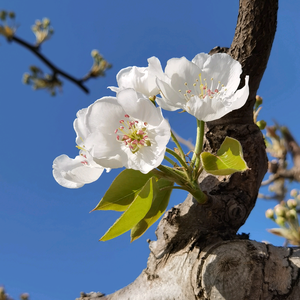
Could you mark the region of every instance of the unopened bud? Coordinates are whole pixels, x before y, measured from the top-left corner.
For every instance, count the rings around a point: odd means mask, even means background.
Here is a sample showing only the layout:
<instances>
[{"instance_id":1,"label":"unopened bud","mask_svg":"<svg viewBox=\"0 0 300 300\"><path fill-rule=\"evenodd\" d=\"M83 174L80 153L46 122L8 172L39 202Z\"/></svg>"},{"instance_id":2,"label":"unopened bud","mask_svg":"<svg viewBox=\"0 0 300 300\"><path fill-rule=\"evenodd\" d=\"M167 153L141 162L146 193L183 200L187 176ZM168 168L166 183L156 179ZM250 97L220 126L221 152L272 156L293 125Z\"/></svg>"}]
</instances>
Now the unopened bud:
<instances>
[{"instance_id":1,"label":"unopened bud","mask_svg":"<svg viewBox=\"0 0 300 300\"><path fill-rule=\"evenodd\" d=\"M287 209L283 206L279 204L275 206L274 209L275 213L277 216L278 217L284 217Z\"/></svg>"},{"instance_id":2,"label":"unopened bud","mask_svg":"<svg viewBox=\"0 0 300 300\"><path fill-rule=\"evenodd\" d=\"M273 219L274 217L274 213L273 209L268 209L265 213L266 218Z\"/></svg>"},{"instance_id":3,"label":"unopened bud","mask_svg":"<svg viewBox=\"0 0 300 300\"><path fill-rule=\"evenodd\" d=\"M1 11L0 12L0 19L3 21L5 21L7 14L7 12L3 10Z\"/></svg>"},{"instance_id":4,"label":"unopened bud","mask_svg":"<svg viewBox=\"0 0 300 300\"><path fill-rule=\"evenodd\" d=\"M9 18L14 19L15 17L15 13L11 11L11 12L8 13Z\"/></svg>"},{"instance_id":5,"label":"unopened bud","mask_svg":"<svg viewBox=\"0 0 300 300\"><path fill-rule=\"evenodd\" d=\"M23 300L29 300L29 294L28 293L24 293L20 295L20 299Z\"/></svg>"},{"instance_id":6,"label":"unopened bud","mask_svg":"<svg viewBox=\"0 0 300 300\"><path fill-rule=\"evenodd\" d=\"M257 107L261 105L263 102L263 98L261 96L257 95L256 96L256 105Z\"/></svg>"},{"instance_id":7,"label":"unopened bud","mask_svg":"<svg viewBox=\"0 0 300 300\"><path fill-rule=\"evenodd\" d=\"M48 27L50 24L50 20L47 18L43 18L42 22L43 22L44 27Z\"/></svg>"},{"instance_id":8,"label":"unopened bud","mask_svg":"<svg viewBox=\"0 0 300 300\"><path fill-rule=\"evenodd\" d=\"M297 217L297 213L295 209L290 209L292 210L288 211L287 216L288 218L292 219L296 219Z\"/></svg>"},{"instance_id":9,"label":"unopened bud","mask_svg":"<svg viewBox=\"0 0 300 300\"><path fill-rule=\"evenodd\" d=\"M98 54L99 56L99 51L97 50L92 50L91 53L91 55L94 59Z\"/></svg>"},{"instance_id":10,"label":"unopened bud","mask_svg":"<svg viewBox=\"0 0 300 300\"><path fill-rule=\"evenodd\" d=\"M30 74L26 73L24 73L22 81L24 84L29 84L30 82Z\"/></svg>"},{"instance_id":11,"label":"unopened bud","mask_svg":"<svg viewBox=\"0 0 300 300\"><path fill-rule=\"evenodd\" d=\"M297 207L297 201L294 199L289 199L287 202L287 206L292 209Z\"/></svg>"},{"instance_id":12,"label":"unopened bud","mask_svg":"<svg viewBox=\"0 0 300 300\"><path fill-rule=\"evenodd\" d=\"M261 130L262 130L266 127L267 123L263 120L259 120L261 121L257 121L256 124L260 129Z\"/></svg>"},{"instance_id":13,"label":"unopened bud","mask_svg":"<svg viewBox=\"0 0 300 300\"><path fill-rule=\"evenodd\" d=\"M290 193L290 196L296 198L298 194L298 191L296 189L292 189Z\"/></svg>"},{"instance_id":14,"label":"unopened bud","mask_svg":"<svg viewBox=\"0 0 300 300\"><path fill-rule=\"evenodd\" d=\"M281 217L277 217L275 221L279 226L284 226L285 222L285 218Z\"/></svg>"}]
</instances>

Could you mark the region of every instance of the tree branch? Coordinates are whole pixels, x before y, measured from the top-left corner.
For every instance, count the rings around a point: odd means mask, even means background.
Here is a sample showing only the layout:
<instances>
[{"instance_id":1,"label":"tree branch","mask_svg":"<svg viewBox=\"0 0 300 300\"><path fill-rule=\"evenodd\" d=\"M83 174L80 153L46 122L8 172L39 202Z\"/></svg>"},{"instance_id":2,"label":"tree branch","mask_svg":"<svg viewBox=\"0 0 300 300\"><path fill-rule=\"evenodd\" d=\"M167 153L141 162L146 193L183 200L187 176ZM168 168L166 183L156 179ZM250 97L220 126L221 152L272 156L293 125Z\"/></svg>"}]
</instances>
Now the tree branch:
<instances>
[{"instance_id":1,"label":"tree branch","mask_svg":"<svg viewBox=\"0 0 300 300\"><path fill-rule=\"evenodd\" d=\"M211 53L216 52L226 52L241 63L243 70L243 76L250 75L250 94L246 105L242 108L232 112L219 120L207 123L204 145L204 150L215 154L227 135L238 139L242 145L245 159L250 169L242 173L236 173L230 176L213 176L202 172L200 180L201 190L205 192L209 200L203 205L199 205L191 195L181 204L174 207L166 213L160 222L156 231L157 241L150 241L150 255L148 259L147 269L130 285L115 293L104 298L110 300L119 299L216 299L269 299L269 290L264 288L265 294L258 295L264 282L271 282L259 276L260 289L256 280L259 270L252 268L258 260L262 246L257 246L257 253L254 249L253 242L245 242L241 252L241 259L237 259L234 243L226 242L227 248L221 248L222 241L236 239L236 233L246 220L255 204L261 182L267 170L267 159L263 137L259 129L253 122L253 107L257 90L266 67L275 33L277 16L278 0L240 0L239 13L234 39L230 48L214 48ZM245 277L246 283L240 281L243 268L248 272ZM209 256L206 249L217 250L216 254ZM214 266L209 264L215 260L219 261L220 257L221 261ZM221 255L222 251L229 256L224 260ZM238 265L246 257L246 265ZM260 275L265 274L263 268L258 267L261 271ZM262 267L265 259L261 258ZM237 298L233 295L237 291ZM242 286L246 288L241 292Z\"/></svg>"},{"instance_id":2,"label":"tree branch","mask_svg":"<svg viewBox=\"0 0 300 300\"><path fill-rule=\"evenodd\" d=\"M83 84L83 80L81 79L77 79L70 75L65 72L57 67L48 59L42 54L39 51L39 47L30 44L14 35L13 37L8 40L10 41L14 41L19 44L23 46L32 52L50 68L53 72L53 76L55 76L58 74L64 77L75 84L80 88L86 93L89 93L89 91Z\"/></svg>"}]
</instances>

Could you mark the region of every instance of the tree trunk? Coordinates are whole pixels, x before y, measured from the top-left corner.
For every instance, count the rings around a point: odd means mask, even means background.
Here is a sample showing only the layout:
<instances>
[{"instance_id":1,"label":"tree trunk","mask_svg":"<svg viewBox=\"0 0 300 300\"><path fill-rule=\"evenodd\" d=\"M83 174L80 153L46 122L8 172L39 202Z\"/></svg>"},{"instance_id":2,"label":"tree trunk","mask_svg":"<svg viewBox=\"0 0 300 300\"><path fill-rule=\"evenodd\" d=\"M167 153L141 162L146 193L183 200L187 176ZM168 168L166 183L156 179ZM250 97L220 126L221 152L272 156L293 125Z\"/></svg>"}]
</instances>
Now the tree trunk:
<instances>
[{"instance_id":1,"label":"tree trunk","mask_svg":"<svg viewBox=\"0 0 300 300\"><path fill-rule=\"evenodd\" d=\"M245 222L255 204L261 182L267 170L267 160L263 138L261 132L253 122L253 107L257 90L267 65L276 29L277 20L278 0L240 0L238 20L234 38L230 48L215 48L209 53L226 52L241 63L243 70L241 86L245 75L250 75L250 92L248 100L244 107L229 114L218 120L207 123L204 144L205 151L216 153L226 136L238 139L243 147L244 157L250 169L242 173L236 173L230 176L214 176L203 173L199 181L201 188L208 196L208 200L204 205L200 205L189 195L186 200L166 213L160 222L156 231L157 241L149 241L150 252L147 267L133 283L111 295L105 296L100 293L83 294L80 299L119 299L142 300L173 299L224 299L228 300L257 299L300 299L300 285L299 281L300 267L300 249L280 248L248 240L248 235L236 236L237 231Z\"/></svg>"}]
</instances>

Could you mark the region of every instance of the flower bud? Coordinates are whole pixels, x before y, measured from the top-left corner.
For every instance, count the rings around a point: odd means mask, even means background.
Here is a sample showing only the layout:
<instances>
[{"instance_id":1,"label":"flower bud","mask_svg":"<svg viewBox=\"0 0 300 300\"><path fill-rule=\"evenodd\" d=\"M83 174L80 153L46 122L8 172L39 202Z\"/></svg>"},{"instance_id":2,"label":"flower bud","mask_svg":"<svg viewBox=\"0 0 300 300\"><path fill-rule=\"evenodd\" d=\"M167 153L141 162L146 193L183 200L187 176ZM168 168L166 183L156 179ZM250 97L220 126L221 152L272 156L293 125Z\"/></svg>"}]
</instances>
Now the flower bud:
<instances>
[{"instance_id":1,"label":"flower bud","mask_svg":"<svg viewBox=\"0 0 300 300\"><path fill-rule=\"evenodd\" d=\"M287 210L285 207L279 204L275 206L274 209L275 213L277 216L278 217L284 217Z\"/></svg>"},{"instance_id":2,"label":"flower bud","mask_svg":"<svg viewBox=\"0 0 300 300\"><path fill-rule=\"evenodd\" d=\"M294 199L289 199L287 202L287 206L292 209L296 208L297 206L297 201Z\"/></svg>"},{"instance_id":3,"label":"flower bud","mask_svg":"<svg viewBox=\"0 0 300 300\"><path fill-rule=\"evenodd\" d=\"M97 50L93 50L91 51L91 55L94 59L99 53L99 51Z\"/></svg>"},{"instance_id":4,"label":"flower bud","mask_svg":"<svg viewBox=\"0 0 300 300\"><path fill-rule=\"evenodd\" d=\"M290 219L296 219L297 217L297 213L295 209L292 209L287 212L287 217Z\"/></svg>"},{"instance_id":5,"label":"flower bud","mask_svg":"<svg viewBox=\"0 0 300 300\"><path fill-rule=\"evenodd\" d=\"M292 189L290 193L290 196L296 198L298 194L298 193L297 189Z\"/></svg>"},{"instance_id":6,"label":"flower bud","mask_svg":"<svg viewBox=\"0 0 300 300\"><path fill-rule=\"evenodd\" d=\"M14 19L15 17L15 13L11 11L11 12L8 13L9 18Z\"/></svg>"},{"instance_id":7,"label":"flower bud","mask_svg":"<svg viewBox=\"0 0 300 300\"><path fill-rule=\"evenodd\" d=\"M43 22L44 27L48 27L50 24L50 20L47 18L43 18L42 22Z\"/></svg>"},{"instance_id":8,"label":"flower bud","mask_svg":"<svg viewBox=\"0 0 300 300\"><path fill-rule=\"evenodd\" d=\"M274 213L273 209L268 209L265 213L266 218L273 219L274 219Z\"/></svg>"},{"instance_id":9,"label":"flower bud","mask_svg":"<svg viewBox=\"0 0 300 300\"><path fill-rule=\"evenodd\" d=\"M30 74L26 73L24 73L22 81L24 84L29 84L30 82Z\"/></svg>"},{"instance_id":10,"label":"flower bud","mask_svg":"<svg viewBox=\"0 0 300 300\"><path fill-rule=\"evenodd\" d=\"M262 130L266 127L267 123L263 120L259 120L261 121L257 121L256 124L260 129L261 130Z\"/></svg>"},{"instance_id":11,"label":"flower bud","mask_svg":"<svg viewBox=\"0 0 300 300\"><path fill-rule=\"evenodd\" d=\"M257 95L256 96L256 105L258 106L262 104L263 102L263 98L261 96Z\"/></svg>"},{"instance_id":12,"label":"flower bud","mask_svg":"<svg viewBox=\"0 0 300 300\"><path fill-rule=\"evenodd\" d=\"M29 294L28 293L24 293L20 295L20 299L23 300L29 300Z\"/></svg>"},{"instance_id":13,"label":"flower bud","mask_svg":"<svg viewBox=\"0 0 300 300\"><path fill-rule=\"evenodd\" d=\"M0 12L0 18L3 22L4 21L6 20L7 12L3 10L1 11Z\"/></svg>"},{"instance_id":14,"label":"flower bud","mask_svg":"<svg viewBox=\"0 0 300 300\"><path fill-rule=\"evenodd\" d=\"M275 221L279 226L284 226L285 224L285 218L281 217L277 217Z\"/></svg>"}]
</instances>

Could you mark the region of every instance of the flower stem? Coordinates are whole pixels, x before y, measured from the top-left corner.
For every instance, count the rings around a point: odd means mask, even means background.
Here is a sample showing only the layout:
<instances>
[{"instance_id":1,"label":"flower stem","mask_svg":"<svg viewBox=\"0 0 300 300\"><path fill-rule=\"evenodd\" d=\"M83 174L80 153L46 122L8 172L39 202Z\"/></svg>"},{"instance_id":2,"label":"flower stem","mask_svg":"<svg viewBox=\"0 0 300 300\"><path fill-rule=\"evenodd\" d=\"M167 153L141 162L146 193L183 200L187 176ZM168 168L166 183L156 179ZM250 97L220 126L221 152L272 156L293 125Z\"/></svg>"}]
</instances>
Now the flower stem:
<instances>
[{"instance_id":1,"label":"flower stem","mask_svg":"<svg viewBox=\"0 0 300 300\"><path fill-rule=\"evenodd\" d=\"M179 151L180 155L182 159L185 159L185 155L182 149L180 144L179 143L176 137L171 130L171 136Z\"/></svg>"},{"instance_id":2,"label":"flower stem","mask_svg":"<svg viewBox=\"0 0 300 300\"><path fill-rule=\"evenodd\" d=\"M201 121L197 119L197 135L195 149L191 162L191 166L194 167L194 172L195 176L197 175L200 164L200 155L203 147L204 129L205 124L204 121ZM197 178L194 178L194 180L197 180Z\"/></svg>"},{"instance_id":3,"label":"flower stem","mask_svg":"<svg viewBox=\"0 0 300 300\"><path fill-rule=\"evenodd\" d=\"M186 162L174 151L168 148L166 150L167 152L175 157L183 168L185 172L189 168ZM187 173L186 175L188 175Z\"/></svg>"},{"instance_id":4,"label":"flower stem","mask_svg":"<svg viewBox=\"0 0 300 300\"><path fill-rule=\"evenodd\" d=\"M175 162L170 158L165 155L164 158L164 159L170 163L173 167L176 166L176 162Z\"/></svg>"},{"instance_id":5,"label":"flower stem","mask_svg":"<svg viewBox=\"0 0 300 300\"><path fill-rule=\"evenodd\" d=\"M168 178L170 178L179 185L185 185L188 181L189 183L189 178L186 177L185 173L181 172L183 171L176 170L172 168L165 166L161 165L156 168L158 169L164 173Z\"/></svg>"}]
</instances>

